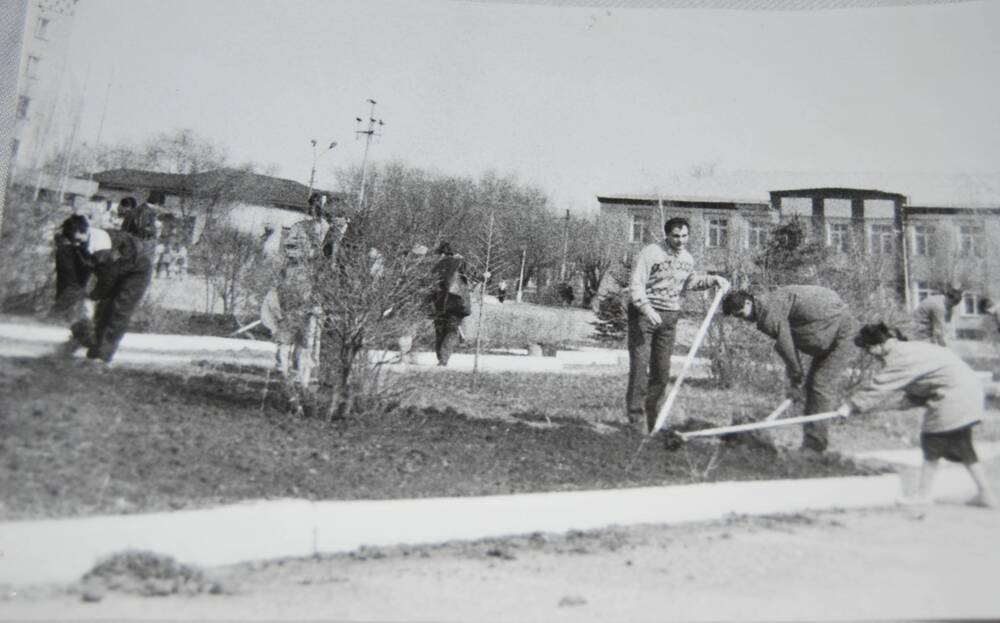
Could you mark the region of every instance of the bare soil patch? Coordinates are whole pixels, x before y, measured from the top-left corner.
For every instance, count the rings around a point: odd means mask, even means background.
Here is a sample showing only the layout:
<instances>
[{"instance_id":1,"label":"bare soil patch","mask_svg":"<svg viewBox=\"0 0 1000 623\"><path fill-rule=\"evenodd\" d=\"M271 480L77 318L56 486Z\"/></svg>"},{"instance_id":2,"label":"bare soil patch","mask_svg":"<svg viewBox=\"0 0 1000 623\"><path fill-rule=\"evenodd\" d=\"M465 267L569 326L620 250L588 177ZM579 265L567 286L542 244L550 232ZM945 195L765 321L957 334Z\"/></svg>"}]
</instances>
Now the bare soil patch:
<instances>
[{"instance_id":1,"label":"bare soil patch","mask_svg":"<svg viewBox=\"0 0 1000 623\"><path fill-rule=\"evenodd\" d=\"M85 361L0 358L0 393L7 397L0 409L0 481L6 483L0 518L11 519L136 512L199 507L244 500L292 497L319 500L373 499L479 495L660 485L701 481L818 477L871 472L836 455L818 456L741 444L687 443L679 451L668 451L656 437L636 453L644 436L632 427L606 422L599 429L583 418L574 420L559 412L551 424L534 422L547 406L538 404L531 415L503 419L472 417L452 407L408 406L389 412L335 422L289 417L274 390L264 395L264 371L190 370L186 373L121 366L101 369Z\"/></svg>"}]
</instances>

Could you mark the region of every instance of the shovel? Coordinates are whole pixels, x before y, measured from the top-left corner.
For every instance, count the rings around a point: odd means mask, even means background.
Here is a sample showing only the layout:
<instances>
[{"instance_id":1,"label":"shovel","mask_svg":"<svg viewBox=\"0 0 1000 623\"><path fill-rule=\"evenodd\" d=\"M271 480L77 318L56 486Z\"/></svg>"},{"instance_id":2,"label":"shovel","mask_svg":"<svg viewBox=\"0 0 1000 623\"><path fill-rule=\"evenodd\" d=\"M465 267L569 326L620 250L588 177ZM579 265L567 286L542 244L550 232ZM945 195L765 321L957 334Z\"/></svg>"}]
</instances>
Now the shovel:
<instances>
[{"instance_id":1,"label":"shovel","mask_svg":"<svg viewBox=\"0 0 1000 623\"><path fill-rule=\"evenodd\" d=\"M837 411L832 411L816 414L787 418L779 420L775 419L736 425L712 428L686 432L676 432L677 436L686 441L691 438L700 437L715 436L756 430L832 419L840 416Z\"/></svg>"}]
</instances>

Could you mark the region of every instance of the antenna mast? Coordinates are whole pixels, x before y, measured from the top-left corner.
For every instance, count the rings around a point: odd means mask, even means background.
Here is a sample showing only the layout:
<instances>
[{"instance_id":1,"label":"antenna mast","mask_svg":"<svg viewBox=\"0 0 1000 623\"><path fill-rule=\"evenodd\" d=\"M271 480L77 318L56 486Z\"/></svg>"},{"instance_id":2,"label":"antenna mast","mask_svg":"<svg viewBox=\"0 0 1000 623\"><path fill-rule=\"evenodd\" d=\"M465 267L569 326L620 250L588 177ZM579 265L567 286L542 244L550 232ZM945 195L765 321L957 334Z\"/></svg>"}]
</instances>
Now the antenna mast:
<instances>
[{"instance_id":1,"label":"antenna mast","mask_svg":"<svg viewBox=\"0 0 1000 623\"><path fill-rule=\"evenodd\" d=\"M366 142L365 147L362 166L362 177L358 200L358 208L362 210L365 192L367 173L367 167L368 153L373 137L377 136L380 137L384 124L383 120L375 117L375 112L376 101L370 98L366 101L371 105L370 113L367 124L367 129L360 129L356 130L356 139L361 135L365 135ZM364 121L359 117L355 117L359 128Z\"/></svg>"}]
</instances>

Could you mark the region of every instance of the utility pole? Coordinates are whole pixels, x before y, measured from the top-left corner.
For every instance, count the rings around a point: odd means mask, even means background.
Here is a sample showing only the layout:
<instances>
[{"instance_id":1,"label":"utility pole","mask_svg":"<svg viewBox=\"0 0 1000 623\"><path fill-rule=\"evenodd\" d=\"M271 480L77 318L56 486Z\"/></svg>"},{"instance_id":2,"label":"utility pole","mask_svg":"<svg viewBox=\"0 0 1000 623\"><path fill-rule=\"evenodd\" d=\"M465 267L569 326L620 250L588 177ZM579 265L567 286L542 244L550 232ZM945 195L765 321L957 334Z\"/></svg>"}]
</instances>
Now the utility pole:
<instances>
[{"instance_id":1,"label":"utility pole","mask_svg":"<svg viewBox=\"0 0 1000 623\"><path fill-rule=\"evenodd\" d=\"M317 139L309 139L312 146L312 165L309 180L309 197L311 197L315 186L315 178L317 162L317 150L316 152L317 143ZM325 153L335 148L339 144L335 141L331 141L326 149Z\"/></svg>"},{"instance_id":2,"label":"utility pole","mask_svg":"<svg viewBox=\"0 0 1000 623\"><path fill-rule=\"evenodd\" d=\"M523 288L524 275L526 256L526 249L522 249L522 258L518 281L518 288L516 296L516 302L521 304L522 300Z\"/></svg>"},{"instance_id":3,"label":"utility pole","mask_svg":"<svg viewBox=\"0 0 1000 623\"><path fill-rule=\"evenodd\" d=\"M477 376L481 342L481 332L483 321L483 309L485 306L486 282L486 276L490 271L490 263L491 261L495 215L491 210L488 232L484 273L484 277L481 285L480 294L480 303L478 313L475 342L475 346L474 363L472 375L472 391L477 390Z\"/></svg>"},{"instance_id":4,"label":"utility pole","mask_svg":"<svg viewBox=\"0 0 1000 623\"><path fill-rule=\"evenodd\" d=\"M101 117L99 123L95 140L95 155L96 157L100 147L109 101L111 91L114 77L114 68L112 67L109 79L107 84ZM88 180L93 180L93 167L87 167L91 169L88 173Z\"/></svg>"},{"instance_id":5,"label":"utility pole","mask_svg":"<svg viewBox=\"0 0 1000 623\"><path fill-rule=\"evenodd\" d=\"M359 211L362 208L364 199L366 182L368 153L370 145L374 136L381 136L381 130L384 125L383 119L377 119L374 112L376 101L372 99L367 99L371 106L370 113L367 125L367 129L361 129L356 130L356 139L363 134L366 141L362 166L362 177L358 200ZM356 116L356 120L359 128L363 122L362 118Z\"/></svg>"},{"instance_id":6,"label":"utility pole","mask_svg":"<svg viewBox=\"0 0 1000 623\"><path fill-rule=\"evenodd\" d=\"M565 215L564 230L564 242L562 260L560 274L560 282L565 282L566 277L566 273L568 250L568 239L570 216L570 212L567 208Z\"/></svg>"}]
</instances>

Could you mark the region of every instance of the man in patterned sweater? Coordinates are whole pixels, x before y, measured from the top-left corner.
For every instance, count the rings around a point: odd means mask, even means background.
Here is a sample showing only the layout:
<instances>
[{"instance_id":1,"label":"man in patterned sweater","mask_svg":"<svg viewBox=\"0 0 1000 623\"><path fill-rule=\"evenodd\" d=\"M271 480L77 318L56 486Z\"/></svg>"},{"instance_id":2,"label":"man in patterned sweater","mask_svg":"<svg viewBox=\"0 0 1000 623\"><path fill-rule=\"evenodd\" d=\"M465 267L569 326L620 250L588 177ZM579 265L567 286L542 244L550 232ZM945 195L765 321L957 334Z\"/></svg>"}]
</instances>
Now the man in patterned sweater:
<instances>
[{"instance_id":1,"label":"man in patterned sweater","mask_svg":"<svg viewBox=\"0 0 1000 623\"><path fill-rule=\"evenodd\" d=\"M628 315L629 378L627 392L627 416L630 422L637 423L645 419L647 431L651 431L655 424L659 407L669 380L670 360L676 336L676 327L680 313L680 297L684 291L703 290L715 286L724 290L729 288L729 282L721 277L694 272L694 259L687 249L690 227L686 218L672 218L664 225L665 241L645 246L635 258L630 280Z\"/></svg>"}]
</instances>

